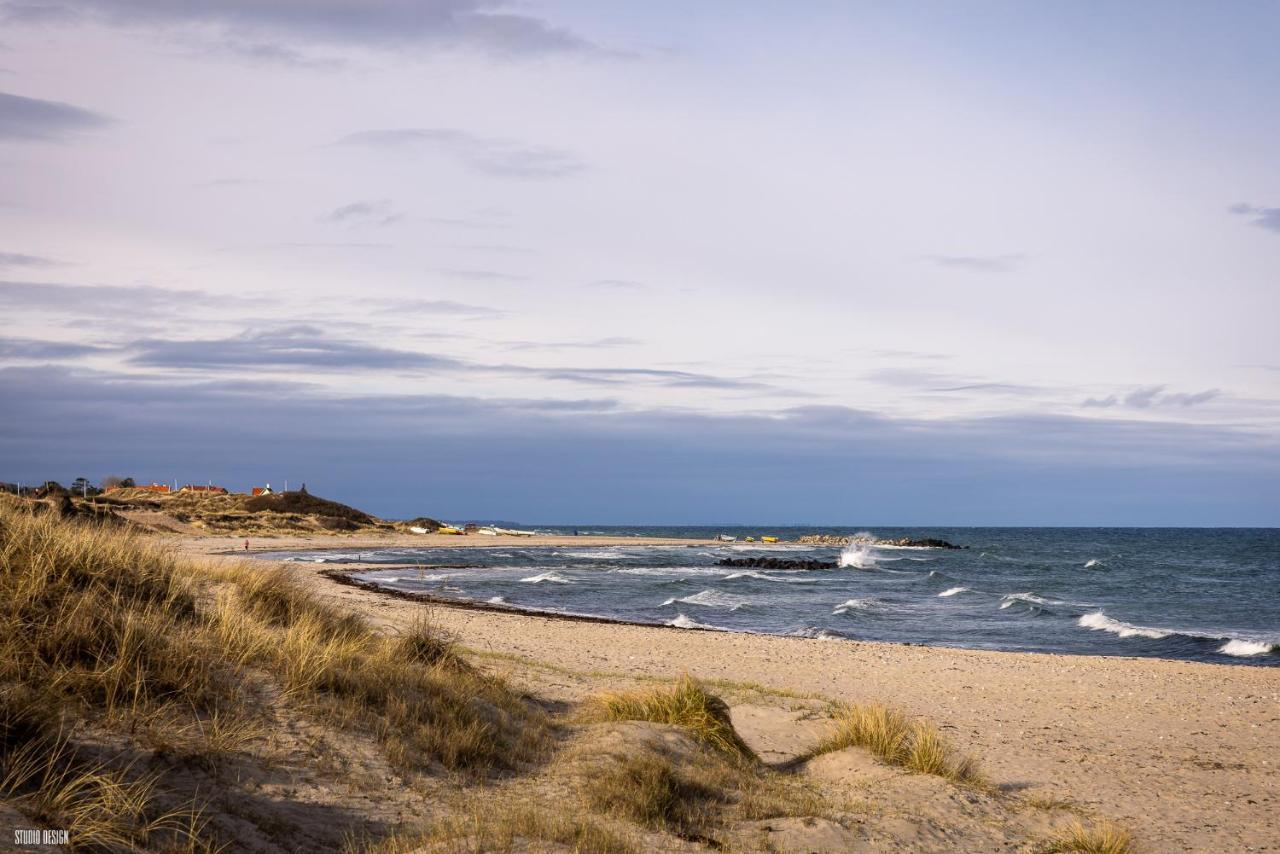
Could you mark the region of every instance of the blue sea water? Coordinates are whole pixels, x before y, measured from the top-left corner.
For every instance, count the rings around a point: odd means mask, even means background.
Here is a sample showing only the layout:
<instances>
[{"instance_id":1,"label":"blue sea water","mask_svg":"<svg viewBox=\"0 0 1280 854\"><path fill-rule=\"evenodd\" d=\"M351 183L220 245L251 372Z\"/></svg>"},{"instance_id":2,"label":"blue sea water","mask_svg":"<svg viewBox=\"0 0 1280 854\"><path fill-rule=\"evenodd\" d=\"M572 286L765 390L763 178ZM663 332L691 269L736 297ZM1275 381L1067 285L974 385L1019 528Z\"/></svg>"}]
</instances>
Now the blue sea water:
<instances>
[{"instance_id":1,"label":"blue sea water","mask_svg":"<svg viewBox=\"0 0 1280 854\"><path fill-rule=\"evenodd\" d=\"M1280 667L1280 529L885 528L872 531L877 538L936 537L969 547L960 551L872 547L849 552L842 568L821 570L760 570L716 566L721 558L770 557L840 561L842 549L784 542L817 530L806 528L583 527L538 527L538 531L647 537L780 536L780 545L728 543L711 546L638 546L580 547L512 546L277 553L276 558L385 565L357 577L389 588L537 610L599 616L630 622L823 638L883 641L980 649L1155 657ZM853 535L860 529L824 529L820 532Z\"/></svg>"}]
</instances>

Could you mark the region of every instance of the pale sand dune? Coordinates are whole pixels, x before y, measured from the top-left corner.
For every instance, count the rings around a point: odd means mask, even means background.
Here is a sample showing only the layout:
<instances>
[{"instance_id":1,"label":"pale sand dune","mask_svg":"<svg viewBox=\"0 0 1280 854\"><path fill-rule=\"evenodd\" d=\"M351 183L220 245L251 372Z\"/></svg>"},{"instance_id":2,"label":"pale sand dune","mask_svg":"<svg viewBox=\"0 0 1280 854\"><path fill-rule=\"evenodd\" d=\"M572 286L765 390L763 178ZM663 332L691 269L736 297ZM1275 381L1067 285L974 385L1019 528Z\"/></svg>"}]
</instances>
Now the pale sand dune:
<instances>
[{"instance_id":1,"label":"pale sand dune","mask_svg":"<svg viewBox=\"0 0 1280 854\"><path fill-rule=\"evenodd\" d=\"M1143 659L989 652L683 630L598 623L433 606L434 619L470 648L525 657L576 671L668 677L686 671L698 677L728 679L852 701L879 700L934 719L961 748L978 756L993 782L1028 795L1065 799L1130 826L1149 850L1243 851L1280 849L1280 669ZM386 626L403 625L422 605L343 585L321 575L318 565L288 564L320 592ZM369 547L379 542L339 542L326 536L318 542L272 541L272 548ZM767 719L758 718L756 735L785 753L794 737L768 730ZM227 548L226 539L183 541L186 549L207 554ZM580 690L548 678L547 692ZM573 543L609 544L607 538L578 538ZM464 545L479 539L438 537Z\"/></svg>"}]
</instances>

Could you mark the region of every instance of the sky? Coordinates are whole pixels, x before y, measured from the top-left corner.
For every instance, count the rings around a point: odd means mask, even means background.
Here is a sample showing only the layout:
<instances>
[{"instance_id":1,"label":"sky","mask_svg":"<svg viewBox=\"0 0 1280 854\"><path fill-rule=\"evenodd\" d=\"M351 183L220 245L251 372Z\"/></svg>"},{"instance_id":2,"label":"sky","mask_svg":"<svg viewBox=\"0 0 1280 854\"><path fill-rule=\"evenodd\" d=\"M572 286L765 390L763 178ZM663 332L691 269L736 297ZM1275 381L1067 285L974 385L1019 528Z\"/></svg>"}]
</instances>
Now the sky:
<instances>
[{"instance_id":1,"label":"sky","mask_svg":"<svg viewBox=\"0 0 1280 854\"><path fill-rule=\"evenodd\" d=\"M551 3L472 0L0 0L0 481L129 475L144 481L295 484L381 515L555 523L919 525L1280 525L1280 5L1243 3Z\"/></svg>"}]
</instances>

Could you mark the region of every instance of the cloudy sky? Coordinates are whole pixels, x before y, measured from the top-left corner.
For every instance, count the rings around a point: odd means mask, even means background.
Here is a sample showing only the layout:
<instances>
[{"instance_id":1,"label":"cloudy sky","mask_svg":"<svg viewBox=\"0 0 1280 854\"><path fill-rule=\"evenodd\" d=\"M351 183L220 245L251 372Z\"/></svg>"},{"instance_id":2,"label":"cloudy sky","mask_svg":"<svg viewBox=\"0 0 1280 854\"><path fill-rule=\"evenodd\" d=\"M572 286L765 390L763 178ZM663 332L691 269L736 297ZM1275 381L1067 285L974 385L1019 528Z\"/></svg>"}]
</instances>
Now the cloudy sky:
<instances>
[{"instance_id":1,"label":"cloudy sky","mask_svg":"<svg viewBox=\"0 0 1280 854\"><path fill-rule=\"evenodd\" d=\"M1280 524L1280 9L1273 4L1157 3L507 3L478 0L88 0L0 2L0 481L130 474L140 479L293 483L386 515L558 522L810 522L822 524Z\"/></svg>"}]
</instances>

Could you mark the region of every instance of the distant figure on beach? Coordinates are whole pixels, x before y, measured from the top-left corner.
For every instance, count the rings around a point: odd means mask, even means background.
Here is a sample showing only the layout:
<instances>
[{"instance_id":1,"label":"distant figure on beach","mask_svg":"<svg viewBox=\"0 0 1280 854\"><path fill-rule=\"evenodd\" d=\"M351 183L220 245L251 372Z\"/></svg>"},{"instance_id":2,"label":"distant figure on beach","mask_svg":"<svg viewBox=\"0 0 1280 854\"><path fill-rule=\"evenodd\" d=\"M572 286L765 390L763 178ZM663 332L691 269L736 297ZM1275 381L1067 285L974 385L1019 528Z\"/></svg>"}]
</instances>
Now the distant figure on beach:
<instances>
[{"instance_id":1,"label":"distant figure on beach","mask_svg":"<svg viewBox=\"0 0 1280 854\"><path fill-rule=\"evenodd\" d=\"M249 541L250 540L246 539L244 544L244 548L247 552L249 549Z\"/></svg>"}]
</instances>

